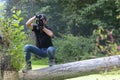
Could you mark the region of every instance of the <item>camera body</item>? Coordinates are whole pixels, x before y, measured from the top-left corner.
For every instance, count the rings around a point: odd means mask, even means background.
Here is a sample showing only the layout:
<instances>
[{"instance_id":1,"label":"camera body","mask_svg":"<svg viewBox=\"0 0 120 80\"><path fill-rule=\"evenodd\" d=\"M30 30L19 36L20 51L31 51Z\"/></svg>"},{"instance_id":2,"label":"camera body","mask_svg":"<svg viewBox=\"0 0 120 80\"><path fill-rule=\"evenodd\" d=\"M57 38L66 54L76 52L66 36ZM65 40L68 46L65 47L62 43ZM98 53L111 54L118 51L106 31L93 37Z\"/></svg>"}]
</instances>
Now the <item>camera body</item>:
<instances>
[{"instance_id":1,"label":"camera body","mask_svg":"<svg viewBox=\"0 0 120 80\"><path fill-rule=\"evenodd\" d=\"M42 18L41 20L42 16L41 15L37 15L36 18L36 24L41 28L43 28L44 25L43 20Z\"/></svg>"}]
</instances>

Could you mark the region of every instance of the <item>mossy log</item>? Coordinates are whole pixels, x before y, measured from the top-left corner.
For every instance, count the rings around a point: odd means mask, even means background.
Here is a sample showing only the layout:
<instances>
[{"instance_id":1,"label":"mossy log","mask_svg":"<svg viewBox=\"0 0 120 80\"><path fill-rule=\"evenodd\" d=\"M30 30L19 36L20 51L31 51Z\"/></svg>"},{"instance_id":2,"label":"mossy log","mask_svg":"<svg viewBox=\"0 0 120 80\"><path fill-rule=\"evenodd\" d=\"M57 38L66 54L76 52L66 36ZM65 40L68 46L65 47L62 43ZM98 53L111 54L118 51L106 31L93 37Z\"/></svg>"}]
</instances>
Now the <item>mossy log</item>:
<instances>
[{"instance_id":1,"label":"mossy log","mask_svg":"<svg viewBox=\"0 0 120 80\"><path fill-rule=\"evenodd\" d=\"M19 75L20 80L62 80L75 77L88 75L93 74L100 73L102 71L107 71L112 70L117 67L118 69L120 66L120 55L115 55L117 56L113 56L98 58L92 59L80 61L73 62L62 64L56 65L52 67L44 68L35 70L31 70L26 73L24 73L20 72Z\"/></svg>"}]
</instances>

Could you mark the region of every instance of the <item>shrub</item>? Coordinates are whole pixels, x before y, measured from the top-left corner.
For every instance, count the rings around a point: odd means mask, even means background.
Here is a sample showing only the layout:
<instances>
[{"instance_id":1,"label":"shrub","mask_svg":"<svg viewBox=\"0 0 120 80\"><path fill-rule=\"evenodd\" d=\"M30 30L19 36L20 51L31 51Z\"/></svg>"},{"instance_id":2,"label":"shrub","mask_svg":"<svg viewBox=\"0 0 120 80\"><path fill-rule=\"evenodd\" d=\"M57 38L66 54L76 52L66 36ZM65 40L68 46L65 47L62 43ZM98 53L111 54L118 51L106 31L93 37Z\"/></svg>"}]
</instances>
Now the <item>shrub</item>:
<instances>
[{"instance_id":1,"label":"shrub","mask_svg":"<svg viewBox=\"0 0 120 80\"><path fill-rule=\"evenodd\" d=\"M20 25L20 23L23 19L21 16L20 18L21 10L13 10L13 12L12 17L1 19L0 20L0 30L2 35L2 39L3 43L0 48L2 54L6 56L11 56L10 63L6 65L9 65L7 66L12 65L12 66L11 70L12 69L19 71L22 67L24 65L22 65L24 61L23 58L24 60L23 56L24 58L23 51L23 47L26 41L26 39L24 31L23 32L24 26L22 25Z\"/></svg>"},{"instance_id":2,"label":"shrub","mask_svg":"<svg viewBox=\"0 0 120 80\"><path fill-rule=\"evenodd\" d=\"M67 35L63 35L63 36L62 38L58 38L54 39L54 44L56 48L56 57L58 62L69 62L73 61L86 59L93 55L94 55L95 49L95 45L93 37L86 38L81 36L77 37L72 35L73 34L69 34Z\"/></svg>"}]
</instances>

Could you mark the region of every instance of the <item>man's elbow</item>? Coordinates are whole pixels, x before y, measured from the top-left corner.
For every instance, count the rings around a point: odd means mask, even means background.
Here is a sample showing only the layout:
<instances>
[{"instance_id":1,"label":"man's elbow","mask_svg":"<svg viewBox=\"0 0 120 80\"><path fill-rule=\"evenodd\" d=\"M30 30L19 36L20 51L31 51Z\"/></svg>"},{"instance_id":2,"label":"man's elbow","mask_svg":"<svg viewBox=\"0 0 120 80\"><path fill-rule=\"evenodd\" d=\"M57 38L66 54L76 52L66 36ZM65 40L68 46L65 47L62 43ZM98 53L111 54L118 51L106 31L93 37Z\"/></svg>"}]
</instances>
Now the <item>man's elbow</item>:
<instances>
[{"instance_id":1,"label":"man's elbow","mask_svg":"<svg viewBox=\"0 0 120 80\"><path fill-rule=\"evenodd\" d=\"M30 24L26 22L25 24L27 27L31 25Z\"/></svg>"},{"instance_id":2,"label":"man's elbow","mask_svg":"<svg viewBox=\"0 0 120 80\"><path fill-rule=\"evenodd\" d=\"M52 33L48 35L51 37L54 37L54 34Z\"/></svg>"}]
</instances>

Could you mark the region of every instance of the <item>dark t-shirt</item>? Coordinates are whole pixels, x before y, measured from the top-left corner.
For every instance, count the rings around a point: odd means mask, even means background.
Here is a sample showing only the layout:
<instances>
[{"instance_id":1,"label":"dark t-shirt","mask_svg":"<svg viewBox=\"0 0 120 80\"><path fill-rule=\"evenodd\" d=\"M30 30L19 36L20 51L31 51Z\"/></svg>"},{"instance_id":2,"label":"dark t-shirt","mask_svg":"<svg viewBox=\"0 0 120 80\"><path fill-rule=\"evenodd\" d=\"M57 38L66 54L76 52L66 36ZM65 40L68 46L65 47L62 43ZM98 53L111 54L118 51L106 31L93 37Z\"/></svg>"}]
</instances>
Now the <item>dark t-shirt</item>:
<instances>
[{"instance_id":1,"label":"dark t-shirt","mask_svg":"<svg viewBox=\"0 0 120 80\"><path fill-rule=\"evenodd\" d=\"M44 31L40 30L38 26L37 25L33 25L33 27L32 31L34 31L36 38L36 46L40 48L48 48L49 46L53 46L52 42L51 37L47 35ZM45 27L49 29L51 28L48 28L48 26Z\"/></svg>"}]
</instances>

